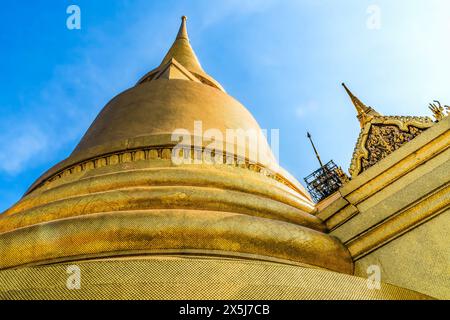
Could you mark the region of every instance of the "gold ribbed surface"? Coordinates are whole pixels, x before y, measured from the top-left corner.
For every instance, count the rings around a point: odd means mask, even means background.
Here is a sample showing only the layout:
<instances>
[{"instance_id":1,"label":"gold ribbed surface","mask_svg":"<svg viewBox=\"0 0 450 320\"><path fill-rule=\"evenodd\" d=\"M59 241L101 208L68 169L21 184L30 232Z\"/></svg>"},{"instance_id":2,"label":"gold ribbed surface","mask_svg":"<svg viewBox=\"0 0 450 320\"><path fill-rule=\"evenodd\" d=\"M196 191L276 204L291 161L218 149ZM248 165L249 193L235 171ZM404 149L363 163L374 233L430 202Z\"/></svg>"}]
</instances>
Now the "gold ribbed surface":
<instances>
[{"instance_id":1,"label":"gold ribbed surface","mask_svg":"<svg viewBox=\"0 0 450 320\"><path fill-rule=\"evenodd\" d=\"M322 221L311 214L314 209L309 200L289 187L260 173L243 168L211 165L201 165L171 166L170 160L151 159L99 167L64 176L33 191L0 217L0 246L3 250L0 259L0 269L103 257L115 257L129 254L138 255L156 252L167 253L171 252L182 253L192 249L205 254L211 251L222 255L257 255L263 260L280 259L289 263L304 263L345 273L352 273L353 265L348 250L335 238L328 235Z\"/></svg>"},{"instance_id":2,"label":"gold ribbed surface","mask_svg":"<svg viewBox=\"0 0 450 320\"><path fill-rule=\"evenodd\" d=\"M270 257L325 267L336 271L348 273L352 273L352 263L348 253L344 246L334 238L322 233L294 224L226 212L194 210L149 210L106 212L67 219L62 219L18 229L0 234L0 245L3 249L0 258L0 270L27 264L47 263L57 260L63 261L104 256L115 256L127 254L141 254L155 250L166 251L175 250L181 252L192 249L203 251L216 250L233 253L253 254L265 257Z\"/></svg>"},{"instance_id":3,"label":"gold ribbed surface","mask_svg":"<svg viewBox=\"0 0 450 320\"><path fill-rule=\"evenodd\" d=\"M57 298L188 298L231 297L252 298L315 297L337 285L333 280L326 289L319 288L323 279L317 274L303 290L294 283L305 281L310 274L297 271L277 274L278 268L304 264L348 274L353 273L353 262L347 249L339 240L329 235L323 222L314 215L315 209L310 197L297 180L278 167L274 156L257 122L245 107L225 92L218 83L202 70L188 41L185 18L179 34L161 66L148 74L134 87L118 95L104 107L70 156L49 170L37 180L19 202L0 216L0 270L4 297ZM82 264L86 291L66 293L59 279L62 266L38 267L71 261ZM172 132L183 128L202 141L194 146L183 140L183 146L188 145L185 156L196 163L179 165L171 161L173 148L179 141L173 141ZM213 153L226 161L205 162L207 141L202 136L209 128L219 133L215 139L220 146ZM134 261L79 262L91 259L114 259L125 256L143 256L157 253L161 258ZM186 77L176 79L158 76L169 63L184 71ZM219 259L173 259L166 256L192 253ZM257 144L251 146L240 140L251 132L257 133ZM224 260L230 256L240 258L252 257L259 261ZM229 129L242 132L229 139ZM277 264L262 263L275 260ZM339 296L331 293L330 298ZM241 148L246 154L239 154Z\"/></svg>"},{"instance_id":4,"label":"gold ribbed surface","mask_svg":"<svg viewBox=\"0 0 450 320\"><path fill-rule=\"evenodd\" d=\"M5 299L212 299L427 299L428 297L418 293L383 283L381 289L368 290L365 279L324 270L267 262L247 260L172 256L168 257L153 256L141 259L101 260L75 263L81 269L81 290L70 290L65 286L68 278L67 268L68 264L4 271L0 271L0 298Z\"/></svg>"}]
</instances>

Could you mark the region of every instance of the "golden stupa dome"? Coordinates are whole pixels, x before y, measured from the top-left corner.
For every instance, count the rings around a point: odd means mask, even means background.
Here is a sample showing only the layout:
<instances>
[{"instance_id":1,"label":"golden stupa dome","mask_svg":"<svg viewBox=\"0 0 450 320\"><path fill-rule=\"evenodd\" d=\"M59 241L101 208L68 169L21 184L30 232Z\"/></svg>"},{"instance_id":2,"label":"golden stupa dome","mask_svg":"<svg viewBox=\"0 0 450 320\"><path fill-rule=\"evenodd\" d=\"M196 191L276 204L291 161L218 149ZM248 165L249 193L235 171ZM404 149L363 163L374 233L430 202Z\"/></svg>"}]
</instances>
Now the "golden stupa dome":
<instances>
[{"instance_id":1,"label":"golden stupa dome","mask_svg":"<svg viewBox=\"0 0 450 320\"><path fill-rule=\"evenodd\" d=\"M155 146L172 146L177 143L171 136L176 129L188 130L194 136L196 123L201 123L201 134L211 129L219 131L222 135L221 143L225 149L227 144L226 137L227 129L241 129L244 133L253 132L257 135L257 154L251 152L248 145L244 145L246 149L242 156L273 170L277 170L276 161L258 124L251 114L242 104L226 93L220 84L203 70L189 42L186 27L186 18L184 17L175 41L163 60L160 66L146 74L136 85L115 97L101 111L69 158L57 165L37 180L30 190L55 174L78 163L107 154L124 150ZM307 199L309 196L294 178L291 182ZM235 145L237 140L230 143ZM202 142L207 146L207 141Z\"/></svg>"},{"instance_id":2,"label":"golden stupa dome","mask_svg":"<svg viewBox=\"0 0 450 320\"><path fill-rule=\"evenodd\" d=\"M186 29L186 20L184 17L178 36L160 66L146 75L132 88L120 94L109 102L100 113L70 156L47 172L34 183L20 201L0 216L0 246L3 252L0 258L0 269L4 269L91 259L114 259L120 257L159 255L199 255L211 257L217 256L238 259L253 259L287 264L304 265L351 274L353 266L349 253L339 240L327 234L325 225L314 214L316 210L308 194L298 182L286 172L278 167L265 138L258 140L258 158L246 148L245 156L240 158L228 153L227 146L231 145L233 152L238 146L232 141L213 151L225 162L201 162L174 164L172 158L174 148L178 143L172 139L173 130L182 129L195 134L195 123L201 121L203 133L212 128L226 136L226 129L254 130L259 138L263 137L260 127L247 109L225 92L221 85L204 71L190 45ZM189 159L203 160L207 146L202 140L200 145L183 149Z\"/></svg>"}]
</instances>

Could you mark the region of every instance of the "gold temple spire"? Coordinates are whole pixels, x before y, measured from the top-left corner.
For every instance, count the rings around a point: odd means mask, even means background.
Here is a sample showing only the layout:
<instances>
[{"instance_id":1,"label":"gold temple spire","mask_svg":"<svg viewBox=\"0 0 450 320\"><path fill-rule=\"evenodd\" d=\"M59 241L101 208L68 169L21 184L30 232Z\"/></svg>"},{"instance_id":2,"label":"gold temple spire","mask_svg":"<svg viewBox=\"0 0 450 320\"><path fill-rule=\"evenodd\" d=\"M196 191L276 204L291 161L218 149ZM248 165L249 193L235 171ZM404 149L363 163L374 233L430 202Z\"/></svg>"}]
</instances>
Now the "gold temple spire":
<instances>
[{"instance_id":1,"label":"gold temple spire","mask_svg":"<svg viewBox=\"0 0 450 320\"><path fill-rule=\"evenodd\" d=\"M372 108L368 106L367 106L352 93L345 84L346 83L342 83L342 85L346 91L350 98L358 113L357 117L360 122L362 128L363 127L365 123L369 120L370 116L379 115L381 115Z\"/></svg>"},{"instance_id":2,"label":"gold temple spire","mask_svg":"<svg viewBox=\"0 0 450 320\"><path fill-rule=\"evenodd\" d=\"M160 66L167 64L171 59L175 59L177 61L187 69L191 72L202 75L205 73L201 66L199 61L197 57L190 44L187 29L187 23L186 25L187 17L182 15L181 21L182 20L177 36L173 44L164 58Z\"/></svg>"},{"instance_id":3,"label":"gold temple spire","mask_svg":"<svg viewBox=\"0 0 450 320\"><path fill-rule=\"evenodd\" d=\"M176 39L185 39L189 41L189 39L187 31L187 26L186 24L187 18L186 16L182 16L181 19L182 19L182 23L181 23L179 31L177 35Z\"/></svg>"},{"instance_id":4,"label":"gold temple spire","mask_svg":"<svg viewBox=\"0 0 450 320\"><path fill-rule=\"evenodd\" d=\"M138 82L139 85L144 82L162 78L171 79L181 79L190 80L214 87L224 92L226 92L224 88L212 77L205 72L201 66L199 61L195 53L190 44L187 29L187 16L181 16L181 24L175 40L171 47L158 67L152 70L142 77Z\"/></svg>"}]
</instances>

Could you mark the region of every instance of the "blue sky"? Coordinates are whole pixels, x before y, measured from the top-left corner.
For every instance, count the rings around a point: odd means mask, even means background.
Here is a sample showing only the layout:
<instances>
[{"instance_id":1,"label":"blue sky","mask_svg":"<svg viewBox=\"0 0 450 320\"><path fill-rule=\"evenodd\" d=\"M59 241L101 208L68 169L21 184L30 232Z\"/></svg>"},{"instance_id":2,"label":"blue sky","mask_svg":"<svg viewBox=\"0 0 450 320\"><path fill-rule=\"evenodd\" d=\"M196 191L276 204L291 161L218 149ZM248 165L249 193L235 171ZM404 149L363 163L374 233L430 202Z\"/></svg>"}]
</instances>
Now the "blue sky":
<instances>
[{"instance_id":1,"label":"blue sky","mask_svg":"<svg viewBox=\"0 0 450 320\"><path fill-rule=\"evenodd\" d=\"M31 183L46 170L69 155L98 112L112 97L131 86L144 74L159 64L176 35L181 15L187 15L191 42L205 70L221 83L229 93L243 103L252 113L264 129L280 129L280 164L300 180L319 166L305 136L306 129L311 132L324 162L332 159L344 169L348 168L359 129L354 110L340 85L343 80L365 103L386 115L430 115L426 105L434 99L450 105L449 79L450 75L450 2L445 0L411 1L363 1L274 0L174 1L122 0L22 1L3 2L0 14L0 140L0 213L18 200ZM66 25L66 7L76 3L81 9L81 30L67 30ZM371 15L366 11L372 4L380 9L380 29L369 29L366 24Z\"/></svg>"}]
</instances>

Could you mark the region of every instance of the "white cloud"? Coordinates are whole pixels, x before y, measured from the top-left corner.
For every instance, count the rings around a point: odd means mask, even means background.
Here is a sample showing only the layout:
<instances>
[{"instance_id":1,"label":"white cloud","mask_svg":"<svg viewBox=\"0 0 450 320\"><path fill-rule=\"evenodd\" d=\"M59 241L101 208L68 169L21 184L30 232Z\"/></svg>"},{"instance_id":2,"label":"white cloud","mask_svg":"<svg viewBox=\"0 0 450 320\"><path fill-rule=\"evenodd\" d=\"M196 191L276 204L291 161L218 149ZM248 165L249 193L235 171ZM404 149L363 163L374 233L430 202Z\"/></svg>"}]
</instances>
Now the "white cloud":
<instances>
[{"instance_id":1,"label":"white cloud","mask_svg":"<svg viewBox=\"0 0 450 320\"><path fill-rule=\"evenodd\" d=\"M243 16L255 14L264 12L268 10L275 4L274 0L229 0L225 1L216 1L213 6L208 6L203 20L204 28L217 23L231 16Z\"/></svg>"},{"instance_id":2,"label":"white cloud","mask_svg":"<svg viewBox=\"0 0 450 320\"><path fill-rule=\"evenodd\" d=\"M310 100L308 101L302 105L301 105L294 109L295 115L299 118L303 118L303 117L311 115L319 110L319 106L316 100Z\"/></svg>"},{"instance_id":3,"label":"white cloud","mask_svg":"<svg viewBox=\"0 0 450 320\"><path fill-rule=\"evenodd\" d=\"M3 143L0 147L0 170L12 175L18 173L28 166L30 162L40 162L39 156L49 147L49 136L40 130L42 128L26 124L28 125L22 125L15 130L15 134L11 132L9 139L7 138L7 143Z\"/></svg>"},{"instance_id":4,"label":"white cloud","mask_svg":"<svg viewBox=\"0 0 450 320\"><path fill-rule=\"evenodd\" d=\"M24 97L24 105L19 107L22 111L1 120L0 125L1 130L0 139L7 142L0 145L0 170L10 175L15 175L27 169L45 162L56 156L67 143L74 143L82 134L103 102L102 97L108 92L106 83L108 76L103 79L97 75L98 70L93 70L89 64L83 62L73 65L57 66L51 79L43 85L37 96L28 95Z\"/></svg>"},{"instance_id":5,"label":"white cloud","mask_svg":"<svg viewBox=\"0 0 450 320\"><path fill-rule=\"evenodd\" d=\"M46 162L63 160L65 155L60 153L62 149L72 149L81 137L100 110L110 99L128 87L133 85L138 78L136 71L144 65L152 51L147 41L141 41L145 37L142 32L136 32L136 28L145 23L143 18L131 25L120 35L106 34L101 30L95 30L95 39L91 40L92 46L87 46L78 52L71 63L55 66L52 77L45 83L40 84L39 94L25 94L20 97L21 106L16 106L17 111L0 119L0 139L5 142L0 145L0 171L13 176L31 168ZM126 40L132 44L123 50L111 51L111 42ZM126 66L120 63L127 60ZM147 39L151 39L151 35L147 34Z\"/></svg>"}]
</instances>

